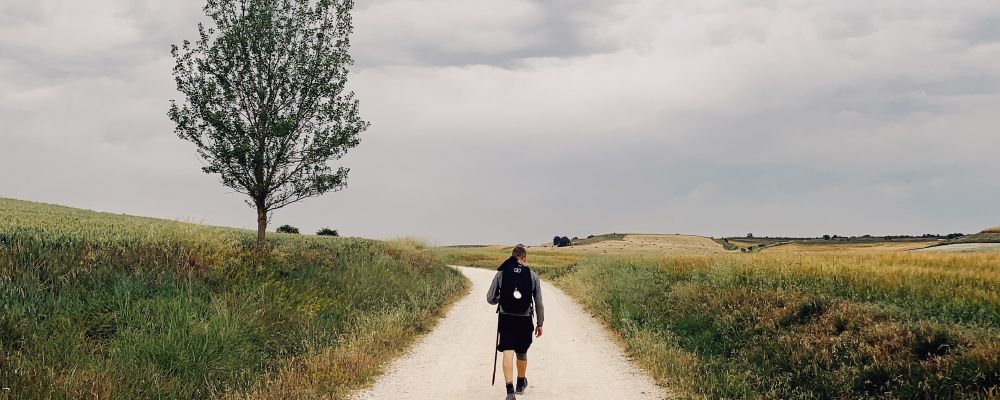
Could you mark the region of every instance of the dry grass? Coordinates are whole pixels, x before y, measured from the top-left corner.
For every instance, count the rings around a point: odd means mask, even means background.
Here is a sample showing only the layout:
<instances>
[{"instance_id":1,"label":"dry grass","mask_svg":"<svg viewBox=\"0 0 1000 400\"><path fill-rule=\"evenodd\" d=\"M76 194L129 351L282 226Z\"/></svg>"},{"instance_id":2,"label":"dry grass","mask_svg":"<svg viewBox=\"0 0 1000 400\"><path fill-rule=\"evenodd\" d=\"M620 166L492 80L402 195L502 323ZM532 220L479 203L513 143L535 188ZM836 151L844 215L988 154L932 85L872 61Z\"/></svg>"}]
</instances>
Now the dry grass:
<instances>
[{"instance_id":1,"label":"dry grass","mask_svg":"<svg viewBox=\"0 0 1000 400\"><path fill-rule=\"evenodd\" d=\"M605 241L617 240L621 240L627 235L623 234L614 233L610 234L606 234L598 235L582 239L573 240L573 246L581 246L593 244Z\"/></svg>"},{"instance_id":2,"label":"dry grass","mask_svg":"<svg viewBox=\"0 0 1000 400\"><path fill-rule=\"evenodd\" d=\"M313 350L302 356L289 360L277 374L268 378L254 390L247 392L231 392L222 397L228 399L328 399L348 399L353 391L370 384L383 373L389 361L403 354L420 334L431 331L438 321L437 316L400 310L388 310L383 312L362 316L348 333L345 340L336 346ZM454 303L466 290L456 292L449 303Z\"/></svg>"},{"instance_id":3,"label":"dry grass","mask_svg":"<svg viewBox=\"0 0 1000 400\"><path fill-rule=\"evenodd\" d=\"M987 229L982 232L986 233L1000 233L1000 226L992 228L988 229Z\"/></svg>"}]
</instances>

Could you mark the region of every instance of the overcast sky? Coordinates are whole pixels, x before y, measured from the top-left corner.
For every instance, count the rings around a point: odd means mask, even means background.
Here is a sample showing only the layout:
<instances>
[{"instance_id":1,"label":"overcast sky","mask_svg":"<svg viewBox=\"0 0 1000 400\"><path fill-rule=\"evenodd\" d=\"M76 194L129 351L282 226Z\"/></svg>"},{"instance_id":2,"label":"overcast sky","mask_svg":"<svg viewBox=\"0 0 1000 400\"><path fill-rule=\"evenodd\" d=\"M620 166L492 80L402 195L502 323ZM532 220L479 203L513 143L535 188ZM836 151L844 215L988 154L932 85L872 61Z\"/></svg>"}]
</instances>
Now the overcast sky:
<instances>
[{"instance_id":1,"label":"overcast sky","mask_svg":"<svg viewBox=\"0 0 1000 400\"><path fill-rule=\"evenodd\" d=\"M310 232L327 225L347 235L377 238L416 235L438 244L544 242L556 234L572 236L610 232L676 232L709 235L792 235L974 232L1000 223L1000 4L994 0L964 1L630 0L626 1L360 0L355 12L354 66L350 81L372 126L356 149L334 164L352 168L348 189L280 209L272 218L273 226L289 223ZM241 227L254 227L255 213L213 176L202 173L193 145L177 138L166 115L169 100L179 98L172 81L169 45L195 36L204 0L0 0L0 196L99 210Z\"/></svg>"}]
</instances>

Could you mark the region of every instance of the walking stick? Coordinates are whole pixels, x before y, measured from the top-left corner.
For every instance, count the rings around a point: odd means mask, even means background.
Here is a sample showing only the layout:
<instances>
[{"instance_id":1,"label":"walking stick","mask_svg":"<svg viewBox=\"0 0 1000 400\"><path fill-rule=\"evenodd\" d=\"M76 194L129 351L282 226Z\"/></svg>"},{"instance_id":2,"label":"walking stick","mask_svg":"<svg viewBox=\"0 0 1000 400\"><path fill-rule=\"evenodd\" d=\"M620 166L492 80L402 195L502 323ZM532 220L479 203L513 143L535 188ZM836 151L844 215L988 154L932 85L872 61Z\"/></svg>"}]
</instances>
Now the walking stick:
<instances>
[{"instance_id":1,"label":"walking stick","mask_svg":"<svg viewBox=\"0 0 1000 400\"><path fill-rule=\"evenodd\" d=\"M492 381L491 386L495 386L496 370L498 350L497 348L499 344L499 339L500 331L499 333L500 323L500 317L498 312L498 316L497 333L496 342L494 348L494 365L492 377Z\"/></svg>"}]
</instances>

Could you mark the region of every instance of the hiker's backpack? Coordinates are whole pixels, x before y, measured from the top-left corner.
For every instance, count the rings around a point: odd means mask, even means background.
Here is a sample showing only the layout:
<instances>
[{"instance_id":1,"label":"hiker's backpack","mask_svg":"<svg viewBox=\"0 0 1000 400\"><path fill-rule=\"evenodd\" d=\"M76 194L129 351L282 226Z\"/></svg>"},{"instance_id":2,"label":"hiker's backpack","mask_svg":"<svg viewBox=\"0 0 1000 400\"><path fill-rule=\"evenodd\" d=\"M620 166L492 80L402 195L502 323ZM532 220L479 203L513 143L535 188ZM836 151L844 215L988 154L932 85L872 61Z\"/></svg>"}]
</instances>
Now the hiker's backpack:
<instances>
[{"instance_id":1,"label":"hiker's backpack","mask_svg":"<svg viewBox=\"0 0 1000 400\"><path fill-rule=\"evenodd\" d=\"M529 267L518 265L507 266L502 269L502 276L499 291L499 304L505 313L522 314L528 311L531 305L534 288Z\"/></svg>"}]
</instances>

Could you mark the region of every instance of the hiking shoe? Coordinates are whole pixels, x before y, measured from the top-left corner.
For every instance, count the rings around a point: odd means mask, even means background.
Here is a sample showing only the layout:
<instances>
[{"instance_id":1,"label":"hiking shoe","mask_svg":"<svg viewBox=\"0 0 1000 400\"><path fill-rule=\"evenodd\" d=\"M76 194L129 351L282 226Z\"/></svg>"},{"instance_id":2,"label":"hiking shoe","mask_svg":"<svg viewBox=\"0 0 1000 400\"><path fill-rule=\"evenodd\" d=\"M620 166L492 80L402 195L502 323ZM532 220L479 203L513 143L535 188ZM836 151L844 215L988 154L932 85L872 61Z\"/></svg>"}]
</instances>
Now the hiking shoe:
<instances>
[{"instance_id":1,"label":"hiking shoe","mask_svg":"<svg viewBox=\"0 0 1000 400\"><path fill-rule=\"evenodd\" d=\"M508 393L506 396L505 400L516 400L516 397L514 393Z\"/></svg>"},{"instance_id":2,"label":"hiking shoe","mask_svg":"<svg viewBox=\"0 0 1000 400\"><path fill-rule=\"evenodd\" d=\"M517 394L523 394L525 390L528 385L526 377L518 377L515 392Z\"/></svg>"}]
</instances>

